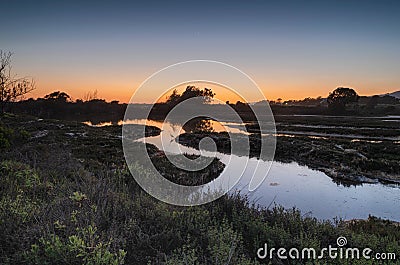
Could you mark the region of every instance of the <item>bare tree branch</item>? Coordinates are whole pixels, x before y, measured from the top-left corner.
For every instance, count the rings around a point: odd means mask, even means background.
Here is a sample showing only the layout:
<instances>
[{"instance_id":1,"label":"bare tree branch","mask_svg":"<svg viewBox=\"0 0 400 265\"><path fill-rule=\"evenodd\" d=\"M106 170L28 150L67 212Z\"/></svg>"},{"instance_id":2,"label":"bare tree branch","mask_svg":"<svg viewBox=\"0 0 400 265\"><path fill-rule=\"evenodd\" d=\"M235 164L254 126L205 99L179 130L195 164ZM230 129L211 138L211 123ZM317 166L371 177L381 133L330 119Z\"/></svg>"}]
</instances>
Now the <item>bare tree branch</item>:
<instances>
[{"instance_id":1,"label":"bare tree branch","mask_svg":"<svg viewBox=\"0 0 400 265\"><path fill-rule=\"evenodd\" d=\"M11 66L11 62L12 52L4 52L0 49L0 101L1 113L5 112L4 111L5 107L8 103L16 101L32 91L36 88L34 80L26 77L19 78L18 79L16 75L12 75Z\"/></svg>"}]
</instances>

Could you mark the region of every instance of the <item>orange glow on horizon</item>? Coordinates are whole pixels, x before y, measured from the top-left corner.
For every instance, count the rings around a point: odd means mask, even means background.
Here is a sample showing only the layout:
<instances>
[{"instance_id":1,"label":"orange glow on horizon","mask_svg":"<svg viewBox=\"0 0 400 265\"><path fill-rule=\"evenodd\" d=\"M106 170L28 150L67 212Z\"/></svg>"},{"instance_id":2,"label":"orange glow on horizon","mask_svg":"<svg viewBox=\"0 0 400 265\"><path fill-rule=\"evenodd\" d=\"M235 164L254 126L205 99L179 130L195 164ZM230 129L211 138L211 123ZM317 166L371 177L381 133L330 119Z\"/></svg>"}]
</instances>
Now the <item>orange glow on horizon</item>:
<instances>
[{"instance_id":1,"label":"orange glow on horizon","mask_svg":"<svg viewBox=\"0 0 400 265\"><path fill-rule=\"evenodd\" d=\"M325 84L315 82L314 84L293 84L286 82L281 82L278 84L273 84L263 85L259 84L265 96L268 100L276 100L280 97L283 101L288 100L299 100L308 97L315 98L319 96L323 97L327 97L329 93L339 86L344 86L353 88L361 95L369 96L379 94L383 94L396 91L396 87L389 84L384 86L370 85L359 83L338 84L334 82L328 82ZM70 95L74 101L78 99L84 99L85 94L97 90L97 95L99 99L104 99L108 102L117 100L121 103L128 103L136 88L140 86L140 82L134 83L128 81L120 80L114 83L110 81L99 86L97 83L82 82L82 85L78 85L74 82L64 82L62 86L53 85L54 80L48 80L51 82L36 82L37 89L30 93L24 98L38 98L43 97L48 94L55 91L63 91ZM237 100L243 101L242 98L231 91L218 85L206 83L199 84L199 83L189 83L201 88L211 88L216 95L215 98L224 102L229 101L234 104ZM153 95L150 90L147 98L143 98L139 101L134 103L151 103L152 100L161 96L160 101L165 101L166 97L172 92L172 90L165 95ZM175 87L180 93L185 89L187 84ZM263 99L248 98L250 102L258 101ZM380 87L379 91L376 87ZM246 97L249 95L242 95Z\"/></svg>"}]
</instances>

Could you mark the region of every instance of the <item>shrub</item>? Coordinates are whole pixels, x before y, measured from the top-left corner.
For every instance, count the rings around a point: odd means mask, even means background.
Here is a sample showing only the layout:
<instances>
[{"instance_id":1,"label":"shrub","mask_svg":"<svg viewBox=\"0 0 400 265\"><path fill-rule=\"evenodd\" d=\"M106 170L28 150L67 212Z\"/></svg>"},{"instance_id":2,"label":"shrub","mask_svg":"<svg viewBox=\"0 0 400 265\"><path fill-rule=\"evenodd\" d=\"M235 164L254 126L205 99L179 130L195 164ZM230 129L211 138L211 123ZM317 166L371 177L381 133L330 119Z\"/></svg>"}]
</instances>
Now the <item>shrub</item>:
<instances>
[{"instance_id":1,"label":"shrub","mask_svg":"<svg viewBox=\"0 0 400 265\"><path fill-rule=\"evenodd\" d=\"M39 244L33 244L30 250L25 255L26 261L31 264L74 264L97 265L115 265L124 264L124 261L126 253L124 250L120 250L116 253L112 253L108 250L111 242L102 243L97 234L97 227L90 225L82 229L77 229L77 233L70 236L65 240L54 234L39 239Z\"/></svg>"}]
</instances>

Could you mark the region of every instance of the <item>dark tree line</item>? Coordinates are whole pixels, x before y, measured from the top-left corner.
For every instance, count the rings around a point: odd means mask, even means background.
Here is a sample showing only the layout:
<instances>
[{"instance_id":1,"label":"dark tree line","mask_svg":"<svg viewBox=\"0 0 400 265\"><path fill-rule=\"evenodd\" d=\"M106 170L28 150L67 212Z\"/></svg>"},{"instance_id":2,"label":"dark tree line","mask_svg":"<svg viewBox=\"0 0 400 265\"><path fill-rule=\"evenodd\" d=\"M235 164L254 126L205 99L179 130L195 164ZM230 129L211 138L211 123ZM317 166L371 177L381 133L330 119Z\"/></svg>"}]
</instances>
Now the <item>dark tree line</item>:
<instances>
[{"instance_id":1,"label":"dark tree line","mask_svg":"<svg viewBox=\"0 0 400 265\"><path fill-rule=\"evenodd\" d=\"M79 99L74 102L69 95L64 92L56 91L47 95L42 98L34 99L31 98L27 100L12 103L11 107L11 111L18 114L23 114L30 115L42 118L59 119L82 121L91 121L95 123L110 121L117 121L123 119L127 104L119 104L118 101L107 102L103 99L93 99L86 101Z\"/></svg>"}]
</instances>

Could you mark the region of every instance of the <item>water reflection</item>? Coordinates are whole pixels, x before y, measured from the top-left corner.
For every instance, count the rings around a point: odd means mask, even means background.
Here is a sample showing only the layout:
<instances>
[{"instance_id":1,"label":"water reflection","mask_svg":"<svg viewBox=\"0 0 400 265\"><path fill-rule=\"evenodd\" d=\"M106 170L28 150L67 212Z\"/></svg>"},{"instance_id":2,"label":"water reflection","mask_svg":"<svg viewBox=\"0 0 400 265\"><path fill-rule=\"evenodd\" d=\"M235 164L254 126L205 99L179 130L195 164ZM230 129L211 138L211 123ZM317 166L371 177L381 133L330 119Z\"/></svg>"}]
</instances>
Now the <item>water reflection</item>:
<instances>
[{"instance_id":1,"label":"water reflection","mask_svg":"<svg viewBox=\"0 0 400 265\"><path fill-rule=\"evenodd\" d=\"M252 175L249 173L260 161L255 158L250 158L240 180L234 188L248 194L250 199L255 201L261 205L267 207L274 204L278 204L287 208L298 207L304 214L308 213L320 219L331 219L339 216L344 219L367 218L370 214L376 216L393 220L400 221L400 213L397 208L400 203L400 185L364 184L356 186L346 186L336 183L329 177L322 172L294 163L284 163L274 162L267 178L256 191L249 193L247 185ZM128 124L143 124L155 126L164 129L159 136L149 137L141 140L155 145L160 149L173 154L183 153L207 156L216 156L222 163L231 165L223 170L227 174L237 174L243 170L239 168L247 158L234 155L201 151L181 145L175 141L176 137L185 132L207 131L220 132L246 133L239 124L227 122L218 122L211 120L191 120L184 125L152 120L136 119L123 121ZM96 125L100 126L115 125L110 122ZM298 137L292 134L285 134L281 136ZM366 141L367 139L359 139L355 138L355 141ZM313 134L308 137L321 137ZM116 123L121 126L122 121ZM400 144L397 140L394 144Z\"/></svg>"},{"instance_id":2,"label":"water reflection","mask_svg":"<svg viewBox=\"0 0 400 265\"><path fill-rule=\"evenodd\" d=\"M213 125L218 122L216 122L208 119L198 118L194 118L185 123L182 127L186 133L208 133L215 132Z\"/></svg>"},{"instance_id":3,"label":"water reflection","mask_svg":"<svg viewBox=\"0 0 400 265\"><path fill-rule=\"evenodd\" d=\"M357 186L344 186L336 183L324 173L295 163L286 163L274 162L267 178L256 191L249 193L247 186L251 178L254 169L260 161L255 158L248 159L244 172L241 167L247 158L234 155L229 155L198 150L178 144L174 139L181 133L187 131L181 126L176 124L164 123L160 121L132 120L131 123L136 123L164 127L161 136L148 137L144 140L167 152L176 153L200 154L204 156L211 156L215 155L225 164L231 166L224 168L223 174L238 174L243 171L242 177L233 189L248 194L250 199L265 207L274 204L282 205L287 208L297 207L304 213L309 213L313 216L322 219L332 219L339 216L344 219L367 218L369 214L388 219L400 221L400 214L396 208L400 203L400 185L364 184ZM209 121L205 127L204 122L200 127L211 128L215 131L230 130L237 132L235 127L228 124ZM219 183L214 183L217 188Z\"/></svg>"}]
</instances>

